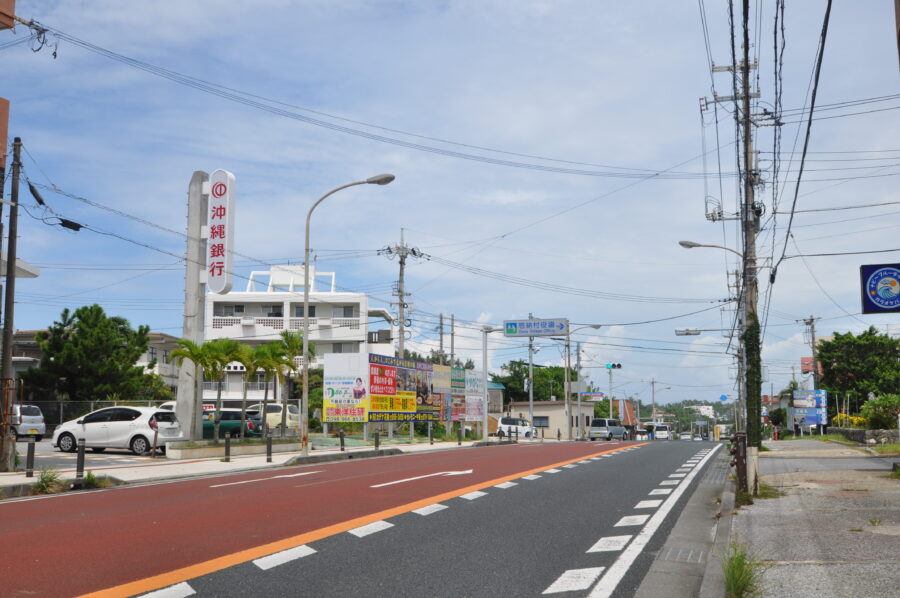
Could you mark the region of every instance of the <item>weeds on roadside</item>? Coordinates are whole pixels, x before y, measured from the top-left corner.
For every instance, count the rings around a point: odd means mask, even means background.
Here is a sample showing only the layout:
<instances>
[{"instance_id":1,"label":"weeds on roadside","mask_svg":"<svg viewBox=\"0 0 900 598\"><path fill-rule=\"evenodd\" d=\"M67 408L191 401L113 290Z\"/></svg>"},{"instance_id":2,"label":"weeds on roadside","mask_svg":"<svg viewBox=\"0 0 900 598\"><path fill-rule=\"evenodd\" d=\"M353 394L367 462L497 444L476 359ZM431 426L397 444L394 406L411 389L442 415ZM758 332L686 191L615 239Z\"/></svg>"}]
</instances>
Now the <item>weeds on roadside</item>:
<instances>
[{"instance_id":1,"label":"weeds on roadside","mask_svg":"<svg viewBox=\"0 0 900 598\"><path fill-rule=\"evenodd\" d=\"M749 553L746 546L732 541L724 556L722 565L725 581L725 598L755 598L761 596L763 589L762 577L766 568Z\"/></svg>"},{"instance_id":2,"label":"weeds on roadside","mask_svg":"<svg viewBox=\"0 0 900 598\"><path fill-rule=\"evenodd\" d=\"M60 478L60 473L45 467L40 472L37 480L32 486L32 490L34 494L51 494L61 492L64 488Z\"/></svg>"},{"instance_id":3,"label":"weeds on roadside","mask_svg":"<svg viewBox=\"0 0 900 598\"><path fill-rule=\"evenodd\" d=\"M783 492L772 486L766 483L760 482L759 487L758 494L756 498L764 499L777 498L782 496Z\"/></svg>"},{"instance_id":4,"label":"weeds on roadside","mask_svg":"<svg viewBox=\"0 0 900 598\"><path fill-rule=\"evenodd\" d=\"M753 505L753 497L751 493L744 491L738 490L735 495L735 505L739 507Z\"/></svg>"},{"instance_id":5,"label":"weeds on roadside","mask_svg":"<svg viewBox=\"0 0 900 598\"><path fill-rule=\"evenodd\" d=\"M855 528L851 528L847 531L854 532L862 532L863 530L864 529L857 527L853 527Z\"/></svg>"},{"instance_id":6,"label":"weeds on roadside","mask_svg":"<svg viewBox=\"0 0 900 598\"><path fill-rule=\"evenodd\" d=\"M893 471L889 474L890 479L891 478L896 479L900 479L900 469Z\"/></svg>"},{"instance_id":7,"label":"weeds on roadside","mask_svg":"<svg viewBox=\"0 0 900 598\"><path fill-rule=\"evenodd\" d=\"M868 521L871 526L876 527L880 525L881 523L881 519L877 518L869 518Z\"/></svg>"},{"instance_id":8,"label":"weeds on roadside","mask_svg":"<svg viewBox=\"0 0 900 598\"><path fill-rule=\"evenodd\" d=\"M876 452L880 454L900 454L900 443L896 442L890 442L886 443L873 445L867 447L872 449Z\"/></svg>"},{"instance_id":9,"label":"weeds on roadside","mask_svg":"<svg viewBox=\"0 0 900 598\"><path fill-rule=\"evenodd\" d=\"M113 484L108 478L99 478L94 475L92 471L87 471L84 476L82 484L84 489L105 488L113 486Z\"/></svg>"}]
</instances>

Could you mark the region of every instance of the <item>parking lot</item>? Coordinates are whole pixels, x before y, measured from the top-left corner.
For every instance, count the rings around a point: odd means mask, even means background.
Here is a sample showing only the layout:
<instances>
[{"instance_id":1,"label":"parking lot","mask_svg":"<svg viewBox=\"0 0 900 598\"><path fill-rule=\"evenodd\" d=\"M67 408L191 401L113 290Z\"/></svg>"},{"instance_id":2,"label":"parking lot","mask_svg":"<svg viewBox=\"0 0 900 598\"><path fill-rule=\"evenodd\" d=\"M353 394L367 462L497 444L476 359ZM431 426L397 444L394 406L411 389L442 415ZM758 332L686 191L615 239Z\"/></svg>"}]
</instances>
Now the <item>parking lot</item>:
<instances>
[{"instance_id":1,"label":"parking lot","mask_svg":"<svg viewBox=\"0 0 900 598\"><path fill-rule=\"evenodd\" d=\"M35 471L39 471L44 468L60 471L75 470L77 453L64 453L53 447L50 439L46 439L35 443ZM126 449L118 449L108 448L102 453L95 453L89 449L85 453L85 470L122 465L126 464L150 463L155 460L148 456L137 456ZM25 466L25 460L28 448L28 442L23 439L16 443L16 450L19 456L21 468Z\"/></svg>"}]
</instances>

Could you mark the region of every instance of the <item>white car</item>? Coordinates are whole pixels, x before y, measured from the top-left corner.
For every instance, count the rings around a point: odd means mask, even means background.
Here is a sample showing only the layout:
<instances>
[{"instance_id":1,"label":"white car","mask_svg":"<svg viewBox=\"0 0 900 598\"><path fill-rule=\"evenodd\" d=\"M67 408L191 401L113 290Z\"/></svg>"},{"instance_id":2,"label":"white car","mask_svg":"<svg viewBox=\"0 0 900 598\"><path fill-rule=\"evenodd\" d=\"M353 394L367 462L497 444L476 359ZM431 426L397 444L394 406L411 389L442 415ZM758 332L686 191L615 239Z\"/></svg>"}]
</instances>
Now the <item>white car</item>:
<instances>
[{"instance_id":1,"label":"white car","mask_svg":"<svg viewBox=\"0 0 900 598\"><path fill-rule=\"evenodd\" d=\"M682 440L692 440L692 435L688 432L683 432L682 434L681 432L679 439Z\"/></svg>"},{"instance_id":2,"label":"white car","mask_svg":"<svg viewBox=\"0 0 900 598\"><path fill-rule=\"evenodd\" d=\"M174 412L150 407L140 407L120 406L100 409L75 420L70 420L56 427L53 436L52 445L59 448L61 452L72 452L77 450L79 440L84 439L86 448L90 448L95 452L101 452L107 448L129 449L138 455L151 451L155 436L157 448L164 448L167 441L180 438L180 426Z\"/></svg>"},{"instance_id":3,"label":"white car","mask_svg":"<svg viewBox=\"0 0 900 598\"><path fill-rule=\"evenodd\" d=\"M530 438L536 435L536 430L527 419L503 416L499 418L497 430L497 437Z\"/></svg>"},{"instance_id":4,"label":"white car","mask_svg":"<svg viewBox=\"0 0 900 598\"><path fill-rule=\"evenodd\" d=\"M15 404L13 407L11 433L16 440L20 438L29 436L34 437L36 441L41 441L46 431L44 418L40 408L34 405L24 404Z\"/></svg>"}]
</instances>

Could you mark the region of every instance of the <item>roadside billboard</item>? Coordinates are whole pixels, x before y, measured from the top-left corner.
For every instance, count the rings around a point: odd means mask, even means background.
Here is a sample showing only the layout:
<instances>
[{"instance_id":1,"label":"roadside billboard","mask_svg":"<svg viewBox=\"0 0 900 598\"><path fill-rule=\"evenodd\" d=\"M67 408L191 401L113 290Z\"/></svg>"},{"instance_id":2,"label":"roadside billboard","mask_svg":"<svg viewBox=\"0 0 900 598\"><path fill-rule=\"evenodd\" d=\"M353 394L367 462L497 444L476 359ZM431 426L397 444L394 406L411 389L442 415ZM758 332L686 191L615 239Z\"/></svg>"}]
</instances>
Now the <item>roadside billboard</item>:
<instances>
[{"instance_id":1,"label":"roadside billboard","mask_svg":"<svg viewBox=\"0 0 900 598\"><path fill-rule=\"evenodd\" d=\"M325 371L323 382L323 422L367 422L369 402L369 379L366 369L367 365L366 354L339 354L329 353L324 355Z\"/></svg>"}]
</instances>

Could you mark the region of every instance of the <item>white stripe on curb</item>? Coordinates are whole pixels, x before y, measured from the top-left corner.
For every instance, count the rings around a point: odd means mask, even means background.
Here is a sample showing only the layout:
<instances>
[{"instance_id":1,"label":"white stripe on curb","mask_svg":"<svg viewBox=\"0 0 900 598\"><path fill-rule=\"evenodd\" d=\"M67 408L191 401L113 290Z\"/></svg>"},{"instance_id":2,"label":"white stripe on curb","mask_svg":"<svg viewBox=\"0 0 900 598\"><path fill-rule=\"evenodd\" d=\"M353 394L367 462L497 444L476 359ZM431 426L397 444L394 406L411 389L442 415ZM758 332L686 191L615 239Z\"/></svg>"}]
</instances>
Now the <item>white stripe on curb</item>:
<instances>
[{"instance_id":1,"label":"white stripe on curb","mask_svg":"<svg viewBox=\"0 0 900 598\"><path fill-rule=\"evenodd\" d=\"M305 545L303 545L279 552L254 560L253 563L262 570L267 570L288 562L316 553L315 550Z\"/></svg>"}]
</instances>

